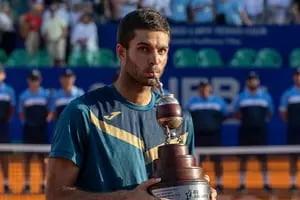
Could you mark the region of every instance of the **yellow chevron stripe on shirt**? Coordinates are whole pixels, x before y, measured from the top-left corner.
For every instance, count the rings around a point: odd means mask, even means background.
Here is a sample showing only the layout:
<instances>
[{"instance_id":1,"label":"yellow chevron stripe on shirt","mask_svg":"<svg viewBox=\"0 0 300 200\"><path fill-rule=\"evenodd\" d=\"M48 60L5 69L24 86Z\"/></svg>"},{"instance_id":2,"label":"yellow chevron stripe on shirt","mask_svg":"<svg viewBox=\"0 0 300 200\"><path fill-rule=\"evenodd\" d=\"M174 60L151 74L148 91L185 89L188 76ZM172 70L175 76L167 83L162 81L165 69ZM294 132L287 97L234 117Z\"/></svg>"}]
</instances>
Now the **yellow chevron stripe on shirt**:
<instances>
[{"instance_id":1,"label":"yellow chevron stripe on shirt","mask_svg":"<svg viewBox=\"0 0 300 200\"><path fill-rule=\"evenodd\" d=\"M98 119L93 112L90 111L90 116L92 124L93 124L104 133L114 137L120 140L136 147L143 151L145 147L144 142L139 138L131 133L114 126L107 123Z\"/></svg>"}]
</instances>

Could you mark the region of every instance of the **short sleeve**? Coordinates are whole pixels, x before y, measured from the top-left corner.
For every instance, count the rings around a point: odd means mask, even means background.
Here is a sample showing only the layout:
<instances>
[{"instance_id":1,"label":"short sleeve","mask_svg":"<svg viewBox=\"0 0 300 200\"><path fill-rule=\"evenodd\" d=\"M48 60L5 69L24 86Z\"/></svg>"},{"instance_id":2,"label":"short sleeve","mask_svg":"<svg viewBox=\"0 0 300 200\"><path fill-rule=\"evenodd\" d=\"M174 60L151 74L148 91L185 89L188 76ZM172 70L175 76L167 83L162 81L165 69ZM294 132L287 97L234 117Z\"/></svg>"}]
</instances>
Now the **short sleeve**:
<instances>
[{"instance_id":1,"label":"short sleeve","mask_svg":"<svg viewBox=\"0 0 300 200\"><path fill-rule=\"evenodd\" d=\"M239 113L240 107L240 94L233 102L233 110L235 113Z\"/></svg>"},{"instance_id":2,"label":"short sleeve","mask_svg":"<svg viewBox=\"0 0 300 200\"><path fill-rule=\"evenodd\" d=\"M89 129L88 125L89 120L89 116L87 106L77 102L81 101L77 100L71 103L66 107L57 121L54 134L53 141L51 147L50 157L55 158L55 157L64 158L71 160L74 164L81 168L84 159L85 151L87 144L87 134Z\"/></svg>"}]
</instances>

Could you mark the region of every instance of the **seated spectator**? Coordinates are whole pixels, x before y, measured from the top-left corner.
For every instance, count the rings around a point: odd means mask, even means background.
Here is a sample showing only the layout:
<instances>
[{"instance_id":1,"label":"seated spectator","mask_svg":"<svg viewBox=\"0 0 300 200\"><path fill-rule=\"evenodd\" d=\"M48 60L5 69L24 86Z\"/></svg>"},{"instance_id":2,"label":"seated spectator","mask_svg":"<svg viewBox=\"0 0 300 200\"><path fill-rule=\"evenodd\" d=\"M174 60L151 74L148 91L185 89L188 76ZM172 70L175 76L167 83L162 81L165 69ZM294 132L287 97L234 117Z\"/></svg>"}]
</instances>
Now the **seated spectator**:
<instances>
[{"instance_id":1,"label":"seated spectator","mask_svg":"<svg viewBox=\"0 0 300 200\"><path fill-rule=\"evenodd\" d=\"M127 14L132 11L136 10L138 7L139 0L126 0L122 1L115 1L115 5L113 5L117 8L116 11L119 12L119 19L124 17Z\"/></svg>"},{"instance_id":2,"label":"seated spectator","mask_svg":"<svg viewBox=\"0 0 300 200\"><path fill-rule=\"evenodd\" d=\"M219 24L223 25L225 24L238 26L245 25L252 25L253 23L249 18L245 9L243 1L237 0L215 0L216 10L216 23Z\"/></svg>"},{"instance_id":3,"label":"seated spectator","mask_svg":"<svg viewBox=\"0 0 300 200\"><path fill-rule=\"evenodd\" d=\"M58 14L58 5L54 3L55 4L52 4L49 10L50 14L50 16L44 20L43 24L43 33L44 39L46 43L47 48L50 54L54 60L54 64L60 66L64 66L65 64L66 43L67 29L67 23L64 18L60 17Z\"/></svg>"},{"instance_id":4,"label":"seated spectator","mask_svg":"<svg viewBox=\"0 0 300 200\"><path fill-rule=\"evenodd\" d=\"M211 24L213 23L215 18L213 8L213 1L211 0L191 0L190 3L190 8L189 10L191 18L190 17L191 22L199 23L204 24Z\"/></svg>"},{"instance_id":5,"label":"seated spectator","mask_svg":"<svg viewBox=\"0 0 300 200\"><path fill-rule=\"evenodd\" d=\"M4 4L0 4L0 48L5 50L6 54L8 55L14 50L15 46L15 31L12 13L12 11L8 3L2 3Z\"/></svg>"},{"instance_id":6,"label":"seated spectator","mask_svg":"<svg viewBox=\"0 0 300 200\"><path fill-rule=\"evenodd\" d=\"M82 17L80 22L75 26L71 36L72 53L76 55L81 56L82 54L86 55L86 59L88 63L93 63L93 58L94 60L95 53L98 49L98 38L97 27L91 15L92 14L85 13Z\"/></svg>"},{"instance_id":7,"label":"seated spectator","mask_svg":"<svg viewBox=\"0 0 300 200\"><path fill-rule=\"evenodd\" d=\"M33 3L32 6L31 10L20 17L20 34L25 40L25 47L28 53L33 54L39 50L40 42L40 32L42 21L42 15L43 5L39 3Z\"/></svg>"},{"instance_id":8,"label":"seated spectator","mask_svg":"<svg viewBox=\"0 0 300 200\"><path fill-rule=\"evenodd\" d=\"M265 19L264 10L264 0L254 0L256 1L250 0L244 0L244 3L245 9L248 15L250 20L253 21L254 24L263 24Z\"/></svg>"},{"instance_id":9,"label":"seated spectator","mask_svg":"<svg viewBox=\"0 0 300 200\"><path fill-rule=\"evenodd\" d=\"M268 0L266 1L267 9L267 19L268 19L267 23L270 24L276 24L280 25L287 24L288 20L288 14L291 3L291 0Z\"/></svg>"},{"instance_id":10,"label":"seated spectator","mask_svg":"<svg viewBox=\"0 0 300 200\"><path fill-rule=\"evenodd\" d=\"M176 23L186 23L188 20L187 7L188 9L189 0L171 0L170 8L171 10L171 16L169 18L171 22Z\"/></svg>"},{"instance_id":11,"label":"seated spectator","mask_svg":"<svg viewBox=\"0 0 300 200\"><path fill-rule=\"evenodd\" d=\"M292 8L291 6L292 12L292 18L291 22L294 24L296 24L300 25L300 0L294 0L292 4Z\"/></svg>"}]
</instances>

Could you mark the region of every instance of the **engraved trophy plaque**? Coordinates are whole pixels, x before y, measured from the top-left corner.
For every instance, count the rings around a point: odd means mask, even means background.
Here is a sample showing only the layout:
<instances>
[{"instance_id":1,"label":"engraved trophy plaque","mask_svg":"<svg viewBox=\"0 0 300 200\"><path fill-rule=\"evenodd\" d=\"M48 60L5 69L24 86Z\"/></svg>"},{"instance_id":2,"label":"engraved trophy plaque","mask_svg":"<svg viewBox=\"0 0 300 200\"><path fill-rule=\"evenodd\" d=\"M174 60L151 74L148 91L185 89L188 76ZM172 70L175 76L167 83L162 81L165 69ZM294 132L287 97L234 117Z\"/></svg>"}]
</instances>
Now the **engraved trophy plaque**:
<instances>
[{"instance_id":1,"label":"engraved trophy plaque","mask_svg":"<svg viewBox=\"0 0 300 200\"><path fill-rule=\"evenodd\" d=\"M166 137L165 144L158 148L158 159L154 160L154 171L151 177L158 177L163 178L161 182L150 187L149 188L149 192L154 196L160 198L164 198L172 200L210 200L210 187L207 181L203 177L203 170L197 165L195 157L189 154L188 147L184 145L180 134L177 135L175 130L181 127L182 123L182 113L181 108L176 98L174 98L173 94L164 94L160 80L156 79L161 96L157 104L157 111L156 115L158 123L163 127ZM177 138L178 144L171 144L170 141Z\"/></svg>"}]
</instances>

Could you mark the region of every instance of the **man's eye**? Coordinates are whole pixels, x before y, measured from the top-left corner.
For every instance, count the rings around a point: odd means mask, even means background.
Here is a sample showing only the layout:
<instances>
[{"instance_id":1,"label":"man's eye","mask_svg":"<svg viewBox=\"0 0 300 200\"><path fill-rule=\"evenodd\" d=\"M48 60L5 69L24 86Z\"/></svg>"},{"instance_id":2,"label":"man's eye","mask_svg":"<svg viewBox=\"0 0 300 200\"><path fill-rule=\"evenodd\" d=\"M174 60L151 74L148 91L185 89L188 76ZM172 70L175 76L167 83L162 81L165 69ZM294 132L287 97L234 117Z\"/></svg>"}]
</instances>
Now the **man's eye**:
<instances>
[{"instance_id":1,"label":"man's eye","mask_svg":"<svg viewBox=\"0 0 300 200\"><path fill-rule=\"evenodd\" d=\"M144 52L148 52L148 48L146 47L139 47L138 50Z\"/></svg>"},{"instance_id":2,"label":"man's eye","mask_svg":"<svg viewBox=\"0 0 300 200\"><path fill-rule=\"evenodd\" d=\"M160 52L158 53L162 55L167 53L167 49L161 49L157 52Z\"/></svg>"}]
</instances>

